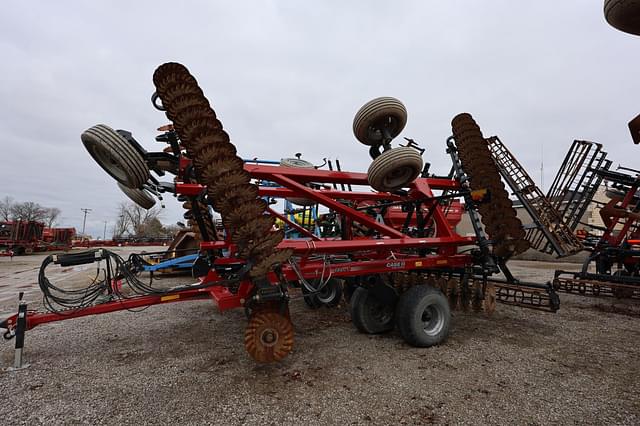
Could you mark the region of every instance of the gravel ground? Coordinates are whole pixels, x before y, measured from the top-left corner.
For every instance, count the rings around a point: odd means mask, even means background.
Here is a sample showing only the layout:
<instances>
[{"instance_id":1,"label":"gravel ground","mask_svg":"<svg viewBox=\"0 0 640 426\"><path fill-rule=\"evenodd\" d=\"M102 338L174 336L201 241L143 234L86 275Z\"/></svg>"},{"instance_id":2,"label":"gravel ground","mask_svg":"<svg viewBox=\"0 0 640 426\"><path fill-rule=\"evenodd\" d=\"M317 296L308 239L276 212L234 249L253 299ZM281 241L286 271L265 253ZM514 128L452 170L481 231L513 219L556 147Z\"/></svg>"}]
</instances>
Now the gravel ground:
<instances>
[{"instance_id":1,"label":"gravel ground","mask_svg":"<svg viewBox=\"0 0 640 426\"><path fill-rule=\"evenodd\" d=\"M639 303L615 303L609 299L589 299L563 294L561 311L551 314L500 305L492 318L474 314L454 313L452 333L445 344L425 350L406 346L396 332L380 336L359 335L351 324L347 307L309 311L301 299L293 300L291 309L296 332L296 348L281 364L258 366L243 351L244 314L238 310L218 314L210 301L179 303L151 307L139 313L123 312L44 325L27 333L26 357L30 367L12 372L13 341L0 344L0 391L3 396L0 424L76 424L342 424L640 424L640 356L636 348L640 338ZM38 293L31 293L43 255L0 260L0 291L16 291L21 284L34 301ZM518 277L542 283L551 277L554 268L570 269L577 265L516 261L509 263ZM12 309L15 300L0 299L0 312Z\"/></svg>"}]
</instances>

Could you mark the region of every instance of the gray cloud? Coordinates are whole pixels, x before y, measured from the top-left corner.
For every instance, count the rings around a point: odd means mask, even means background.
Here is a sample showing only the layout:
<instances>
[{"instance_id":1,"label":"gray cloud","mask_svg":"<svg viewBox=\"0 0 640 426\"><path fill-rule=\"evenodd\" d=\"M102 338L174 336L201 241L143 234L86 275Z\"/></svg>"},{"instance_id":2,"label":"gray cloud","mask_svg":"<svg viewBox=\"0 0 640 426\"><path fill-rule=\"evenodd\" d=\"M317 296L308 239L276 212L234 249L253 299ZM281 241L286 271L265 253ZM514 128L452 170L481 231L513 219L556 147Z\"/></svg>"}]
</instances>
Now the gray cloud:
<instances>
[{"instance_id":1,"label":"gray cloud","mask_svg":"<svg viewBox=\"0 0 640 426\"><path fill-rule=\"evenodd\" d=\"M303 151L304 157L318 164L323 157L339 158L348 169L364 171L370 162L365 148L356 142L350 130L354 112L366 101L377 96L396 96L404 102L410 113L405 135L413 137L427 148L426 158L437 172L447 173L449 166L443 147L454 114L470 111L487 134L498 134L539 182L542 143L544 150L545 182L549 184L573 138L602 142L615 162L633 167L634 150L625 123L640 111L637 101L640 39L614 30L603 21L601 1L543 1L533 2L453 0L449 1L265 2L111 2L13 2L4 6L0 22L0 52L2 56L0 94L0 130L3 152L0 176L5 184L0 194L62 208L64 225L82 227L81 207L94 208L87 221L88 232L102 236L103 220L114 221L116 203L125 199L113 182L91 159L80 144L79 133L97 122L130 130L147 149L160 148L154 141L155 128L167 121L148 101L153 89L151 76L156 66L167 61L181 61L193 71L243 156L276 159ZM178 204L168 199L164 222L174 222L182 216Z\"/></svg>"}]
</instances>

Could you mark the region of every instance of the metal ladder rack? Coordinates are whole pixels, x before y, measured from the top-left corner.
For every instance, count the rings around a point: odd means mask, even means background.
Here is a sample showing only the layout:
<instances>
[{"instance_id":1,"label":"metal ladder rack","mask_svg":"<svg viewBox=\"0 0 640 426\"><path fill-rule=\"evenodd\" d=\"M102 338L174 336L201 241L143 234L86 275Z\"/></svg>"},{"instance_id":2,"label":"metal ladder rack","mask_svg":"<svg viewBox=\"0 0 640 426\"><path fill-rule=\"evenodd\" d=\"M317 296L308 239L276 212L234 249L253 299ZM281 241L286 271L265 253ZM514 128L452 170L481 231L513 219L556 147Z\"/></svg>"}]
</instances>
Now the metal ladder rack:
<instances>
[{"instance_id":1,"label":"metal ladder rack","mask_svg":"<svg viewBox=\"0 0 640 426\"><path fill-rule=\"evenodd\" d=\"M547 194L547 198L551 204L559 213L563 220L572 231L576 229L602 182L603 176L597 172L601 170L609 170L612 161L606 159L607 153L602 150L602 144L588 141L574 140Z\"/></svg>"},{"instance_id":2,"label":"metal ladder rack","mask_svg":"<svg viewBox=\"0 0 640 426\"><path fill-rule=\"evenodd\" d=\"M559 257L563 257L574 254L583 249L583 245L566 224L560 214L538 187L522 166L496 135L487 139L487 143L500 173L529 214L534 222L536 227L528 229L526 237L534 249L548 253L556 252Z\"/></svg>"}]
</instances>

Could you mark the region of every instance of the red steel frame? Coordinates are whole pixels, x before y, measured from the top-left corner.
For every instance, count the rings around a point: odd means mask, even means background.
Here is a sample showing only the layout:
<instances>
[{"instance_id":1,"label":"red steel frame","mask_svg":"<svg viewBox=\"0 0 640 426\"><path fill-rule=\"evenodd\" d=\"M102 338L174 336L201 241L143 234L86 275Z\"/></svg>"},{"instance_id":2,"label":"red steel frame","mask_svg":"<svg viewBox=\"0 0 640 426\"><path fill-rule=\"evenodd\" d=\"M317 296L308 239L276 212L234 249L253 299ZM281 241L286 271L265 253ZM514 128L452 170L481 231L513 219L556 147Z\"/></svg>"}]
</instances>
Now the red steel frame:
<instances>
[{"instance_id":1,"label":"red steel frame","mask_svg":"<svg viewBox=\"0 0 640 426\"><path fill-rule=\"evenodd\" d=\"M472 263L472 257L467 254L457 254L457 247L475 245L476 237L460 237L449 226L443 210L434 198L433 190L456 190L461 188L456 180L444 178L420 178L410 185L407 197L388 193L339 191L334 189L312 189L304 184L312 183L368 185L367 174L361 173L245 164L245 168L254 179L275 182L283 187L259 187L259 195L265 197L294 197L311 199L363 226L378 231L380 238L343 240L335 238L320 238L308 233L309 239L283 240L277 248L292 249L296 256L300 256L297 269L306 280L327 276L345 277L386 273L419 269L448 268L462 268ZM183 290L163 295L139 296L105 303L63 313L50 313L30 312L27 318L27 330L44 323L159 304L200 299L212 299L220 311L241 307L254 290L253 284L248 280L241 282L235 294L217 283L223 280L213 268L207 275L200 279L199 288ZM342 203L338 200L358 201L367 200L384 200L388 201L421 200L432 213L431 217L436 226L436 236L421 238L409 237L400 231ZM349 262L327 263L322 260L310 260L308 255L358 253L358 258ZM201 185L176 182L176 193L192 196L199 195L204 189ZM234 249L233 245L228 241L201 242L201 250ZM287 280L294 281L300 279L291 265L286 264L282 266L282 274ZM402 253L402 249L409 248L430 249L436 253L424 256ZM15 328L17 314L3 322L11 330ZM275 285L280 280L272 271L267 277ZM188 163L188 159L180 158L181 173ZM230 263L234 259L220 258L215 263ZM269 212L281 218L285 216L271 210ZM295 223L285 220L290 225L296 227Z\"/></svg>"},{"instance_id":2,"label":"red steel frame","mask_svg":"<svg viewBox=\"0 0 640 426\"><path fill-rule=\"evenodd\" d=\"M607 210L601 209L601 215L604 223L607 229L606 230L601 238L602 241L605 241L612 246L620 246L627 237L635 238L635 235L628 235L632 225L637 221L630 217L625 218L625 220L622 225L622 229L616 231L616 226L620 223L621 215L615 215L615 210L619 210L620 213L624 213L629 208L634 197L640 186L640 182L632 184L620 203L620 205L613 208L613 214L608 217L606 216ZM615 206L617 203L612 200L611 205Z\"/></svg>"}]
</instances>

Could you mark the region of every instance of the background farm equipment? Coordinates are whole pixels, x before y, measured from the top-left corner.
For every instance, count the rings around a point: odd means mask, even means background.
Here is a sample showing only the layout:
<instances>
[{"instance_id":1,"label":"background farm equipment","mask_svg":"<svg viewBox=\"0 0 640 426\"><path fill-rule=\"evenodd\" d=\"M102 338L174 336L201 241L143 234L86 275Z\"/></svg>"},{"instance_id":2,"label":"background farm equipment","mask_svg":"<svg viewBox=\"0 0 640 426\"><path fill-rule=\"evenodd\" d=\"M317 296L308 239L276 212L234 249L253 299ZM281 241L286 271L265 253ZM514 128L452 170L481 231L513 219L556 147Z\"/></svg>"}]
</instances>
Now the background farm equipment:
<instances>
[{"instance_id":1,"label":"background farm equipment","mask_svg":"<svg viewBox=\"0 0 640 426\"><path fill-rule=\"evenodd\" d=\"M601 144L578 140L573 142L548 192L545 196L532 179L498 137L494 136L487 139L494 163L533 221L528 227L526 238L534 248L544 253L554 253L560 258L583 251L590 252L580 272L556 270L553 286L556 291L595 296L614 296L620 298L640 297L640 271L638 267L640 234L637 222L640 217L640 205L637 193L640 183L637 175L610 170L612 164ZM600 226L584 221L585 211L595 205L605 226ZM602 186L604 181L607 185L606 194L611 201L604 203L594 200L596 193ZM635 143L639 133L640 115L628 124ZM625 172L640 172L624 167L618 168Z\"/></svg>"},{"instance_id":2,"label":"background farm equipment","mask_svg":"<svg viewBox=\"0 0 640 426\"><path fill-rule=\"evenodd\" d=\"M200 248L192 269L199 282L162 290L138 279L134 263L103 250L47 258L41 267L39 283L50 313L25 312L0 323L10 338L42 323L162 303L207 298L212 299L220 311L243 307L250 318L245 331L245 349L258 362L280 361L292 350L294 334L288 306L290 288L301 288L309 307L331 306L343 291L350 300L352 320L361 333L381 333L398 327L403 338L412 345L426 347L440 343L449 335L450 309L494 310L496 301L555 312L560 305L552 286L518 282L509 272L506 261L529 247L484 137L470 114L461 114L452 121L453 136L446 144L453 166L448 176L433 176L422 162L423 149L409 138L405 146L391 147L391 141L401 133L407 120L405 106L395 98L377 98L361 107L354 120L354 135L368 147L373 160L367 174L323 168L282 160L279 165L242 161L193 76L180 64L170 63L159 67L154 76L157 94L153 96L154 105L173 120L156 139L168 145L164 153L147 153L128 132L97 125L84 132L81 139L90 154L132 200L149 207L154 196L171 192L182 202L190 229ZM45 269L51 265L69 266L100 262L105 272L87 288L69 291L49 282ZM328 212L316 217L313 230L279 212L271 199L325 208ZM452 225L459 219L461 197L472 220L476 236L459 236ZM285 229L276 227L276 217L298 232L297 238L285 238ZM166 173L177 175L173 182L161 182L149 174L150 169L160 176ZM221 214L221 231L213 217L211 207ZM314 226L321 221L328 224L318 236ZM501 271L507 280L490 278ZM376 191L351 190L360 187L372 188Z\"/></svg>"},{"instance_id":3,"label":"background farm equipment","mask_svg":"<svg viewBox=\"0 0 640 426\"><path fill-rule=\"evenodd\" d=\"M12 221L0 222L0 253L4 255L16 255L31 254L35 252L51 250L69 250L71 247L71 241L75 234L75 228L47 228L43 223L35 221L21 221Z\"/></svg>"},{"instance_id":4,"label":"background farm equipment","mask_svg":"<svg viewBox=\"0 0 640 426\"><path fill-rule=\"evenodd\" d=\"M611 200L602 206L599 212L605 226L599 229L603 233L596 241L592 240L588 249L591 253L584 263L580 272L556 271L553 286L560 291L595 296L614 296L618 298L640 298L640 198L637 194L640 187L640 178L637 171L631 174L608 170L598 170L597 172L610 186L606 193ZM633 171L627 168L621 167L622 170Z\"/></svg>"},{"instance_id":5,"label":"background farm equipment","mask_svg":"<svg viewBox=\"0 0 640 426\"><path fill-rule=\"evenodd\" d=\"M640 171L620 166L617 171L610 170L611 161L603 159L607 153L591 156L600 160L588 162L586 175L592 176L589 182L597 182L598 186L603 181L607 183L606 195L610 200L605 203L599 203L599 214L605 226L601 227L579 222L585 207L573 207L573 223L578 222L601 234L597 239L595 235L585 239L584 246L590 253L579 272L556 270L553 285L556 290L590 296L614 296L618 298L640 298L640 270L638 266L640 258L640 251L638 246L640 234L638 223L640 219L640 199L637 195L640 184ZM640 132L640 115L629 122L629 128L633 142L638 144ZM594 193L588 184L576 188L572 194L583 192ZM562 176L559 172L556 182ZM568 201L567 205L571 207L572 203Z\"/></svg>"}]
</instances>

